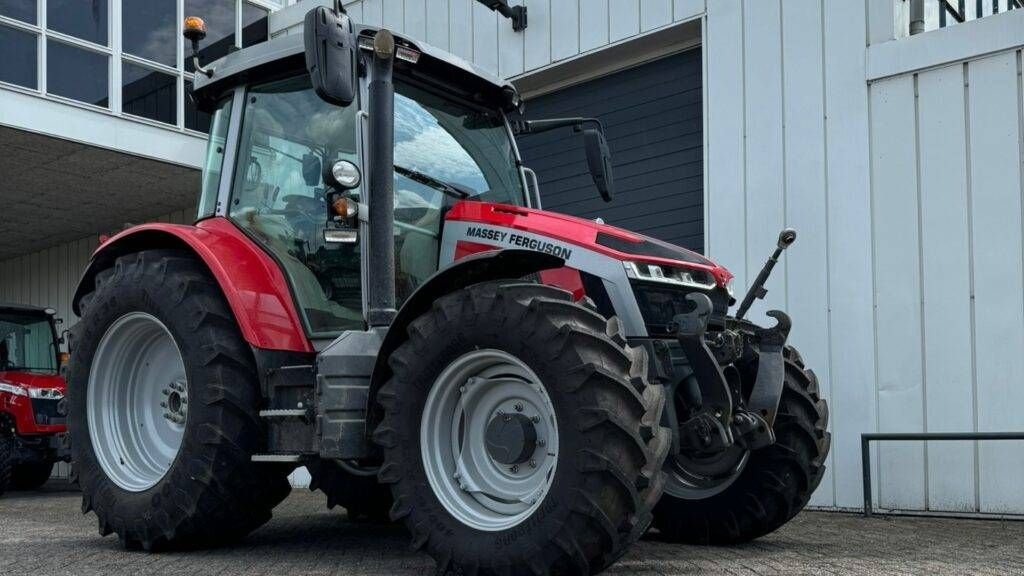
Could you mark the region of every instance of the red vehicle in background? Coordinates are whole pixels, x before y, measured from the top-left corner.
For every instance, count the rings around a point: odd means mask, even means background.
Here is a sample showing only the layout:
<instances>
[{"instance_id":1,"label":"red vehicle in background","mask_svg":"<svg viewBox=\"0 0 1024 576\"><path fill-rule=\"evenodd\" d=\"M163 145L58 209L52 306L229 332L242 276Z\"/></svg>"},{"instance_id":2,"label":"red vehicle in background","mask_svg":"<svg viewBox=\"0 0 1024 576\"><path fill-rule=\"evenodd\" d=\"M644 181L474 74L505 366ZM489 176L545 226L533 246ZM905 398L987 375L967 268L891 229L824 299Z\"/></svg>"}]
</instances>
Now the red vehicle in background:
<instances>
[{"instance_id":1,"label":"red vehicle in background","mask_svg":"<svg viewBox=\"0 0 1024 576\"><path fill-rule=\"evenodd\" d=\"M9 487L26 490L38 488L50 477L54 463L60 460L68 461L67 450L61 448L61 439L65 432L65 417L62 405L66 387L59 370L67 356L59 350L62 339L57 330L58 320L53 309L19 305L0 304L0 495Z\"/></svg>"}]
</instances>

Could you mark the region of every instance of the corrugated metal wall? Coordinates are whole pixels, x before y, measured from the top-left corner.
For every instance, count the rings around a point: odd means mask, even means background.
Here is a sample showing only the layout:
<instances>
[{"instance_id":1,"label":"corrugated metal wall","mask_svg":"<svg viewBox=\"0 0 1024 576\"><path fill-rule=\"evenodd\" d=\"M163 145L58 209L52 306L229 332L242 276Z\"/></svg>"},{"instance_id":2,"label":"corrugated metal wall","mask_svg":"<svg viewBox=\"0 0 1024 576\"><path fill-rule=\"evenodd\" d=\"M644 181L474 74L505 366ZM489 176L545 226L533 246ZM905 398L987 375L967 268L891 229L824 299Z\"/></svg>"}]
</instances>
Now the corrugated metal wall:
<instances>
[{"instance_id":1,"label":"corrugated metal wall","mask_svg":"<svg viewBox=\"0 0 1024 576\"><path fill-rule=\"evenodd\" d=\"M78 281L92 253L98 244L98 236L92 236L73 242L0 262L0 301L51 307L58 311L58 316L65 319L65 328L70 327L76 319L71 309L71 300ZM191 223L195 216L195 208L187 208L152 219L152 221L179 223Z\"/></svg>"}]
</instances>

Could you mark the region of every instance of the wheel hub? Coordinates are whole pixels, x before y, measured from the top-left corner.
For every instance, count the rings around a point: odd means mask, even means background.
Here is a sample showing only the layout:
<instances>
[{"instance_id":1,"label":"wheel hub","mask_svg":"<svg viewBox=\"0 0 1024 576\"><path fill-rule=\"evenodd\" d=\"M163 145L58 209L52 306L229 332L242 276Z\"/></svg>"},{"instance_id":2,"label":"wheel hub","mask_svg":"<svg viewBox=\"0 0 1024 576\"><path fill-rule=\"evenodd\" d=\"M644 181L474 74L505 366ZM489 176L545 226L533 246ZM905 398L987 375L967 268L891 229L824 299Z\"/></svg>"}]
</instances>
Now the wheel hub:
<instances>
[{"instance_id":1,"label":"wheel hub","mask_svg":"<svg viewBox=\"0 0 1024 576\"><path fill-rule=\"evenodd\" d=\"M167 399L159 404L163 411L163 417L172 423L177 424L184 424L187 414L188 395L187 390L183 381L174 381L162 390L162 394Z\"/></svg>"},{"instance_id":2,"label":"wheel hub","mask_svg":"<svg viewBox=\"0 0 1024 576\"><path fill-rule=\"evenodd\" d=\"M498 413L488 424L485 435L487 451L491 458L500 464L511 465L523 464L529 461L537 447L537 431L531 419L521 413L511 414Z\"/></svg>"}]
</instances>

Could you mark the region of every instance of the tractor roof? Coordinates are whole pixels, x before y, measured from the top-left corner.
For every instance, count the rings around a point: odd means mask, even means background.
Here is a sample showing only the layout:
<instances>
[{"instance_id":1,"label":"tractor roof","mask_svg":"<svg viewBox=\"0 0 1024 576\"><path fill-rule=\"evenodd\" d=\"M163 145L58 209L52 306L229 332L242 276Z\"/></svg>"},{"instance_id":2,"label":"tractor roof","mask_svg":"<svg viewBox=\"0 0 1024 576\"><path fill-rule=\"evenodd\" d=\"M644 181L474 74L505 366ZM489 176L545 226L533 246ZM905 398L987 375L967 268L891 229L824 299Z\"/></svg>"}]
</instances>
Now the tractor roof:
<instances>
[{"instance_id":1,"label":"tractor roof","mask_svg":"<svg viewBox=\"0 0 1024 576\"><path fill-rule=\"evenodd\" d=\"M195 94L200 101L208 103L214 101L230 88L253 80L257 81L295 71L305 70L303 34L299 33L280 36L229 54L209 65L215 71L211 79L201 74L196 74L194 85ZM464 86L488 99L493 98L499 101L505 92L516 89L509 83L504 82L485 70L455 55L422 42L413 41L396 33L396 43L420 52L420 61L409 69L423 69L428 77L438 78L448 85ZM371 37L379 31L378 27L354 24L354 32L359 37ZM399 61L395 64L401 66L403 62Z\"/></svg>"}]
</instances>

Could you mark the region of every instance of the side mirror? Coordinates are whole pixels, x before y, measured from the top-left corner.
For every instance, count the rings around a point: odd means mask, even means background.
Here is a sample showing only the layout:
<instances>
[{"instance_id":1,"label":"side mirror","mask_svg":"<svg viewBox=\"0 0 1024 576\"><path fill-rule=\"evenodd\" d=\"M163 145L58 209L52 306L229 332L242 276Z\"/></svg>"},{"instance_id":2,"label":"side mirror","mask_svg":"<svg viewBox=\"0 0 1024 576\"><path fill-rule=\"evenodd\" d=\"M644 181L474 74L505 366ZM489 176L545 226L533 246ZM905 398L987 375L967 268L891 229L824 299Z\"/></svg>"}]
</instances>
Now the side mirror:
<instances>
[{"instance_id":1,"label":"side mirror","mask_svg":"<svg viewBox=\"0 0 1024 576\"><path fill-rule=\"evenodd\" d=\"M355 98L356 40L349 17L343 10L331 10L321 5L307 12L304 23L305 60L313 88L318 96L329 103L341 106L349 106Z\"/></svg>"},{"instance_id":2,"label":"side mirror","mask_svg":"<svg viewBox=\"0 0 1024 576\"><path fill-rule=\"evenodd\" d=\"M614 182L611 161L611 156L605 136L598 129L585 129L584 134L585 151L589 170L602 198L606 202L610 202L614 195Z\"/></svg>"}]
</instances>

